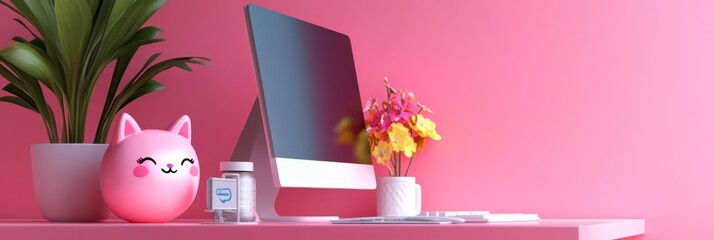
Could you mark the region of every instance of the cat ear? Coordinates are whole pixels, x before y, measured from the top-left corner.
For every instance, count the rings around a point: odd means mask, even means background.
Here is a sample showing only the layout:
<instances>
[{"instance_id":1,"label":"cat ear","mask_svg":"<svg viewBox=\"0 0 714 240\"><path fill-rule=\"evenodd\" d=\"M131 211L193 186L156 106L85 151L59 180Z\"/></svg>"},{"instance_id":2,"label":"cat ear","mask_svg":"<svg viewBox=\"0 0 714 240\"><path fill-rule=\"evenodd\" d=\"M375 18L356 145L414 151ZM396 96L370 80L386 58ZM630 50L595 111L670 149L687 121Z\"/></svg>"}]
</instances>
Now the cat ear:
<instances>
[{"instance_id":1,"label":"cat ear","mask_svg":"<svg viewBox=\"0 0 714 240\"><path fill-rule=\"evenodd\" d=\"M191 131L191 122L189 116L185 115L184 115L180 117L167 129L171 132L179 135L186 138L190 143L192 134Z\"/></svg>"},{"instance_id":2,"label":"cat ear","mask_svg":"<svg viewBox=\"0 0 714 240\"><path fill-rule=\"evenodd\" d=\"M114 143L118 143L122 141L128 137L134 134L138 133L142 131L137 122L127 113L123 113L120 117L118 121L118 125L116 127L117 131L115 137Z\"/></svg>"}]
</instances>

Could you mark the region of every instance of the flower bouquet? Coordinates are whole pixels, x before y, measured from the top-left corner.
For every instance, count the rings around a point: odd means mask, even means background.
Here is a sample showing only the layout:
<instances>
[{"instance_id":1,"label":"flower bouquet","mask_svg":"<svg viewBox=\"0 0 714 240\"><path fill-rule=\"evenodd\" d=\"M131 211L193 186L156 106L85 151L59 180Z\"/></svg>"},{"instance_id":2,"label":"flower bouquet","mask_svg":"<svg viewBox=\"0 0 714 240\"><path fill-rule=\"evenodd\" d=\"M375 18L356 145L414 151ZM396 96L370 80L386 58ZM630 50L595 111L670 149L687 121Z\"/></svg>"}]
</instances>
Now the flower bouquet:
<instances>
[{"instance_id":1,"label":"flower bouquet","mask_svg":"<svg viewBox=\"0 0 714 240\"><path fill-rule=\"evenodd\" d=\"M384 82L387 92L387 100L379 101L373 97L368 100L364 111L367 115L365 120L369 142L370 152L379 165L385 165L392 177L407 176L410 167L417 151L422 151L429 139L440 141L441 137L435 130L436 124L431 120L423 116L422 113L433 113L430 109L418 102L412 92L405 90L398 91L391 87L386 76ZM402 172L402 156L406 156L409 160L404 172Z\"/></svg>"}]
</instances>

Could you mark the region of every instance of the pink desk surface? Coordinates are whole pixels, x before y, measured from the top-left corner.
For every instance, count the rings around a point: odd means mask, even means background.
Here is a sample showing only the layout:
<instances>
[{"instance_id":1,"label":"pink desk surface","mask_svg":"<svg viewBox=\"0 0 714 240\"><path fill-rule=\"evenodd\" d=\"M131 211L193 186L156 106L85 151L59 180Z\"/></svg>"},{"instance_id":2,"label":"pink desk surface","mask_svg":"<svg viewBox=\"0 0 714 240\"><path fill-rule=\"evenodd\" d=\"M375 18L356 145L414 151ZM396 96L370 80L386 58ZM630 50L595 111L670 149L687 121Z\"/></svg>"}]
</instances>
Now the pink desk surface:
<instances>
[{"instance_id":1,"label":"pink desk surface","mask_svg":"<svg viewBox=\"0 0 714 240\"><path fill-rule=\"evenodd\" d=\"M371 240L386 239L477 239L500 240L591 240L617 239L644 234L645 230L645 221L641 219L546 219L539 222L523 223L493 223L489 224L477 223L438 225L345 224L337 225L326 223L264 223L253 225L202 224L200 220L180 220L175 222L160 224L135 224L117 221L100 223L52 223L41 220L0 220L0 239L111 239L165 239L178 240L189 239L193 240L206 239L228 240L267 239L317 239Z\"/></svg>"}]
</instances>

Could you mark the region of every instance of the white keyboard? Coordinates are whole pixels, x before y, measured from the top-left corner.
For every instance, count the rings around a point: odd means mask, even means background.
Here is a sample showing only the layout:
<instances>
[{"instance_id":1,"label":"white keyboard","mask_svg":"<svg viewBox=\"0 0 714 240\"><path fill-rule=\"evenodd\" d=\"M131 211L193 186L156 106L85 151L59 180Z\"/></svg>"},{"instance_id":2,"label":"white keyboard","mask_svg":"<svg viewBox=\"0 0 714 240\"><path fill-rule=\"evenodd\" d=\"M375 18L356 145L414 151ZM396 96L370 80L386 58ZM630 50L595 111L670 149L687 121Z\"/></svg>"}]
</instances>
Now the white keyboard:
<instances>
[{"instance_id":1,"label":"white keyboard","mask_svg":"<svg viewBox=\"0 0 714 240\"><path fill-rule=\"evenodd\" d=\"M462 217L477 216L481 216L490 214L490 212L488 211L426 211L428 212L423 212L419 215L421 216L425 216L446 217Z\"/></svg>"},{"instance_id":2,"label":"white keyboard","mask_svg":"<svg viewBox=\"0 0 714 240\"><path fill-rule=\"evenodd\" d=\"M433 211L429 212L424 212L418 216L408 217L371 217L349 218L330 221L335 224L439 224L462 223L466 222L466 219L470 217L481 217L490 213L487 211Z\"/></svg>"},{"instance_id":3,"label":"white keyboard","mask_svg":"<svg viewBox=\"0 0 714 240\"><path fill-rule=\"evenodd\" d=\"M426 211L417 216L410 217L406 216L384 217L372 217L350 218L336 220L330 221L335 224L445 224L471 222L476 223L509 222L530 222L540 220L539 216L535 214L507 213L492 214L488 211Z\"/></svg>"},{"instance_id":4,"label":"white keyboard","mask_svg":"<svg viewBox=\"0 0 714 240\"><path fill-rule=\"evenodd\" d=\"M424 216L408 216L404 217L398 216L384 216L380 217L370 217L350 218L335 220L330 221L334 224L444 224L459 223L463 223L466 221L462 218L450 217Z\"/></svg>"},{"instance_id":5,"label":"white keyboard","mask_svg":"<svg viewBox=\"0 0 714 240\"><path fill-rule=\"evenodd\" d=\"M482 223L505 222L528 222L539 221L540 217L536 214L508 213L504 213L492 214L487 211L433 211L431 212L424 212L419 216L430 217L444 217L457 218L464 219L465 222L470 223Z\"/></svg>"}]
</instances>

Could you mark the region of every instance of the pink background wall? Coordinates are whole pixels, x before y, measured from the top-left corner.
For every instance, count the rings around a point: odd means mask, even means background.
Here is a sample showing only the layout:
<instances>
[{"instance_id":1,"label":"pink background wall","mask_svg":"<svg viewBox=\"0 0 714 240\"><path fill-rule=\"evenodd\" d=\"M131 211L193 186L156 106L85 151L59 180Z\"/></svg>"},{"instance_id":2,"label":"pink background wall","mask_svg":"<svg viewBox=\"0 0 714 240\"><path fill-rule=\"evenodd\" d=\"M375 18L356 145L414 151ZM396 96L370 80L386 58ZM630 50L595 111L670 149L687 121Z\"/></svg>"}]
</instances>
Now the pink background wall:
<instances>
[{"instance_id":1,"label":"pink background wall","mask_svg":"<svg viewBox=\"0 0 714 240\"><path fill-rule=\"evenodd\" d=\"M714 155L714 18L712 1L547 1L259 1L255 3L351 35L362 96L383 97L382 76L389 76L394 85L415 91L417 98L437 112L432 116L444 140L432 143L424 154L418 155L412 171L424 188L424 210L484 209L496 212L534 212L545 218L646 218L648 236L636 239L713 239L714 229L707 224L713 211ZM190 114L194 123L194 144L202 163L202 178L218 175L217 162L228 159L257 92L242 8L244 1L170 1L149 23L165 29L167 42L143 50L142 61L156 50L164 52L163 57L201 55L213 58L213 66L190 73L174 70L157 77L169 87L139 100L126 109L146 128L163 128L181 114ZM40 218L32 190L29 145L47 141L38 115L14 106L0 103L0 218ZM281 192L278 208L286 213L316 213L352 216L376 214L373 191L290 190ZM13 35L28 35L10 19L16 16L0 8L0 47L8 46ZM205 201L201 194L183 218L205 218Z\"/></svg>"}]
</instances>

